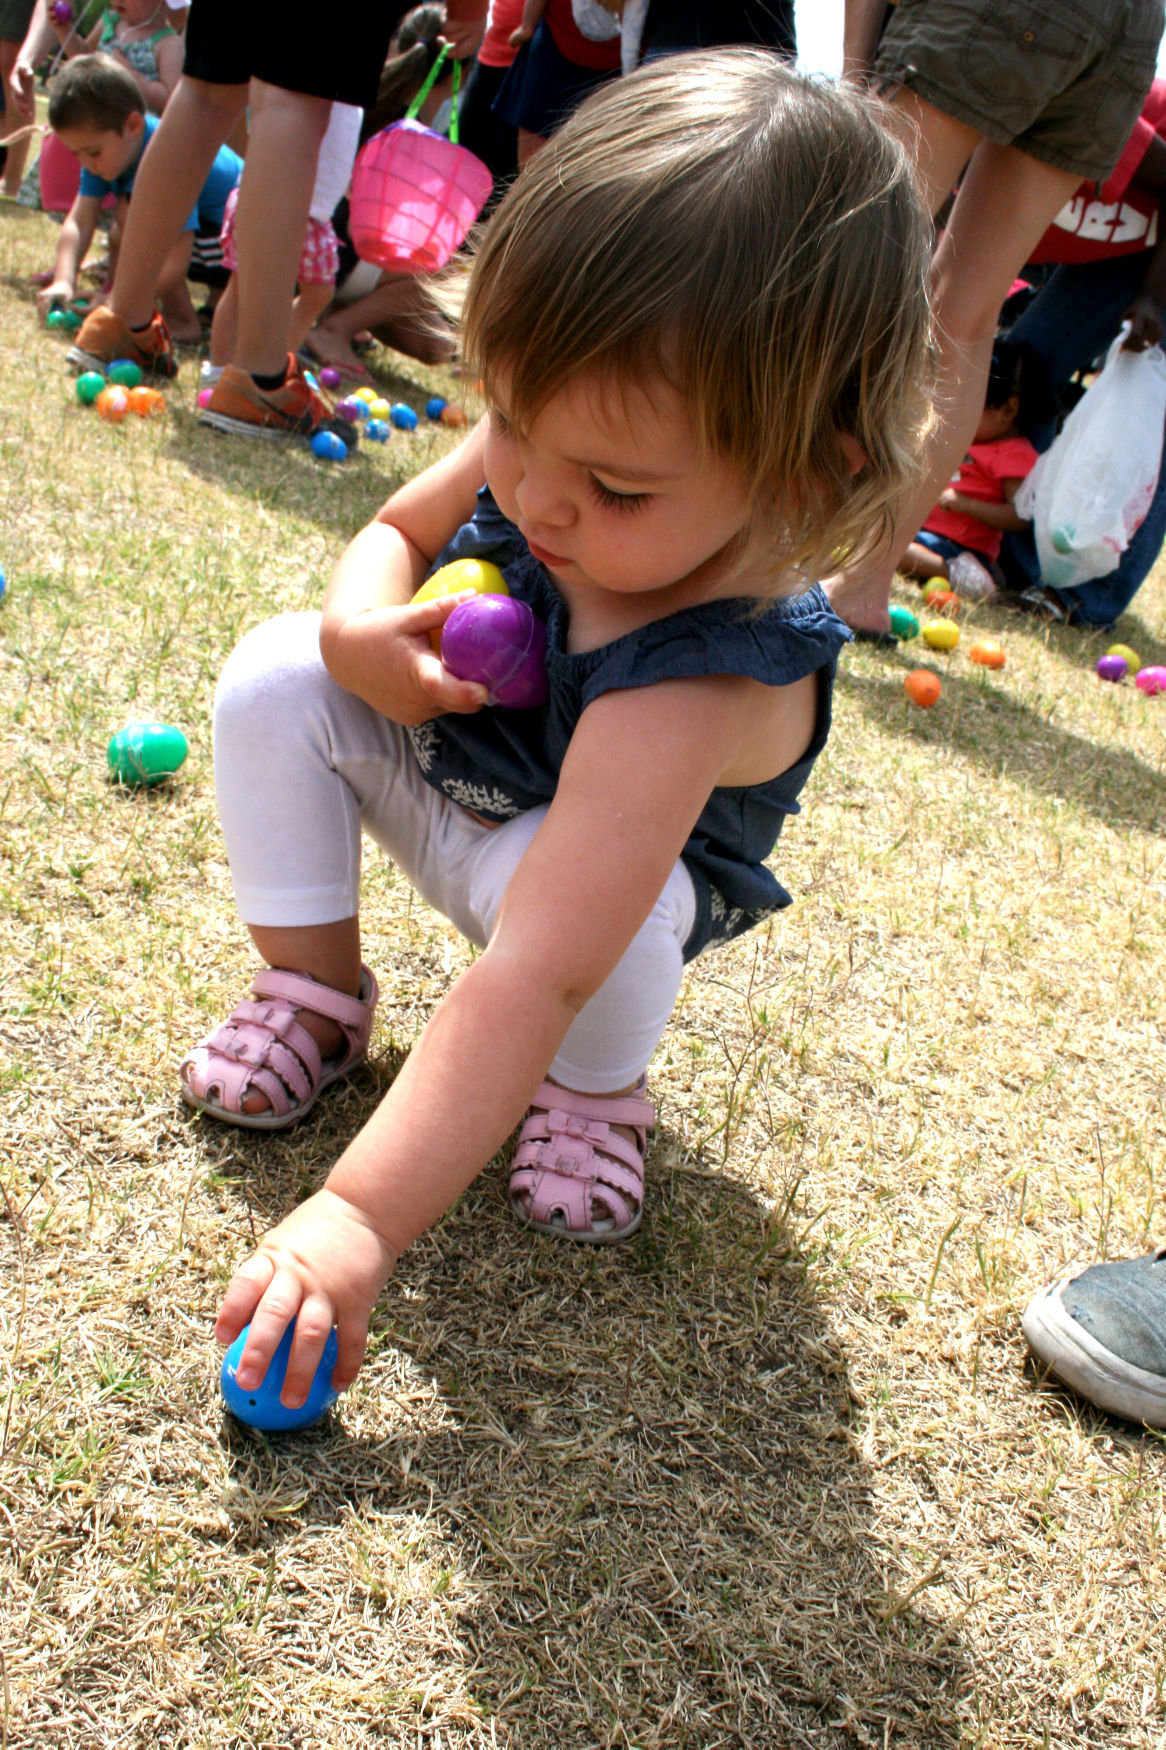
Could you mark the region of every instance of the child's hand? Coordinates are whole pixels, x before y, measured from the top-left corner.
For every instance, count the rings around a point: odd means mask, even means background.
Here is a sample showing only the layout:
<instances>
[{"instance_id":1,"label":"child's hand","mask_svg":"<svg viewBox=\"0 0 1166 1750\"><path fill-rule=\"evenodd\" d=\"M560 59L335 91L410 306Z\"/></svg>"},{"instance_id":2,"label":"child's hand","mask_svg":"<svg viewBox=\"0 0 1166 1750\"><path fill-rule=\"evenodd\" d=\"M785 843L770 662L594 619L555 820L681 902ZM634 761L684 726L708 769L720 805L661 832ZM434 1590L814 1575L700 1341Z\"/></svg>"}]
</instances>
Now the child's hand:
<instances>
[{"instance_id":1,"label":"child's hand","mask_svg":"<svg viewBox=\"0 0 1166 1750\"><path fill-rule=\"evenodd\" d=\"M941 494L938 501L940 507L953 511L963 511L965 507L964 496L952 487L947 487Z\"/></svg>"},{"instance_id":2,"label":"child's hand","mask_svg":"<svg viewBox=\"0 0 1166 1750\"><path fill-rule=\"evenodd\" d=\"M37 292L36 301L38 312L43 321L53 308L66 308L74 294L74 286L68 282L60 279L55 279L52 283Z\"/></svg>"},{"instance_id":3,"label":"child's hand","mask_svg":"<svg viewBox=\"0 0 1166 1750\"><path fill-rule=\"evenodd\" d=\"M407 726L423 723L445 713L470 714L480 709L489 699L486 687L457 679L445 669L431 643L429 634L441 627L457 605L475 596L472 589L418 603L369 609L346 620L322 645L325 662L336 681L392 721Z\"/></svg>"},{"instance_id":4,"label":"child's hand","mask_svg":"<svg viewBox=\"0 0 1166 1750\"><path fill-rule=\"evenodd\" d=\"M1136 297L1124 314L1123 320L1129 321L1130 328L1122 349L1136 352L1145 350L1159 344L1163 336L1163 324L1161 307L1152 296L1143 293Z\"/></svg>"},{"instance_id":5,"label":"child's hand","mask_svg":"<svg viewBox=\"0 0 1166 1750\"><path fill-rule=\"evenodd\" d=\"M238 1383L245 1391L261 1384L288 1323L298 1321L280 1400L288 1409L304 1404L331 1328L338 1329L338 1357L330 1383L341 1391L354 1380L363 1359L371 1311L398 1258L361 1209L333 1193L321 1189L260 1240L258 1248L236 1271L222 1302L214 1330L219 1343L230 1345L249 1321L252 1328L237 1370Z\"/></svg>"}]
</instances>

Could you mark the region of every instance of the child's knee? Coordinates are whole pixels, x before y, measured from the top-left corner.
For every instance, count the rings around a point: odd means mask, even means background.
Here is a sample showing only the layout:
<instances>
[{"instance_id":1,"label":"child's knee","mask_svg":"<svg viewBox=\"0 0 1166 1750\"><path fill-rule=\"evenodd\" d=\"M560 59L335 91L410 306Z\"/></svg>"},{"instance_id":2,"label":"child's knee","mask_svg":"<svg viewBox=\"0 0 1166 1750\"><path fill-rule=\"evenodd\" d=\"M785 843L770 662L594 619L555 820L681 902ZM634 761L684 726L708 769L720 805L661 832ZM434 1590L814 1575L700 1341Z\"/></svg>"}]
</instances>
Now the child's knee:
<instances>
[{"instance_id":1,"label":"child's knee","mask_svg":"<svg viewBox=\"0 0 1166 1750\"><path fill-rule=\"evenodd\" d=\"M252 629L234 649L222 669L215 697L215 740L238 729L252 734L265 716L286 723L291 712L302 711L313 693L330 681L319 654L319 613L287 614Z\"/></svg>"}]
</instances>

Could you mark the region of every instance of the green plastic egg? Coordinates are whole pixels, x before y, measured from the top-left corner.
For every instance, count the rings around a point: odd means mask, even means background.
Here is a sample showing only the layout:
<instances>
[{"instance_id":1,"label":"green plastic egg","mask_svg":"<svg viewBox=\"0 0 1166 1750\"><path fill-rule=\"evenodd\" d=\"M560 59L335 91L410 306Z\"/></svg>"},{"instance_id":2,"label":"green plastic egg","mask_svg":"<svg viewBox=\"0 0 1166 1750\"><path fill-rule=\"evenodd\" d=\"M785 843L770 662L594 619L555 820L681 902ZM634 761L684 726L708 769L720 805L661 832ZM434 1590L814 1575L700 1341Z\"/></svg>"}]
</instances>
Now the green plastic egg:
<instances>
[{"instance_id":1,"label":"green plastic egg","mask_svg":"<svg viewBox=\"0 0 1166 1750\"><path fill-rule=\"evenodd\" d=\"M919 620L908 608L893 605L890 609L890 629L901 640L909 640L919 635Z\"/></svg>"},{"instance_id":2,"label":"green plastic egg","mask_svg":"<svg viewBox=\"0 0 1166 1750\"><path fill-rule=\"evenodd\" d=\"M67 314L62 308L51 308L45 319L47 329L64 329L67 324Z\"/></svg>"},{"instance_id":3,"label":"green plastic egg","mask_svg":"<svg viewBox=\"0 0 1166 1750\"><path fill-rule=\"evenodd\" d=\"M189 751L186 736L176 727L157 722L131 723L112 736L107 747L107 760L110 770L120 782L133 786L151 785L174 774L186 760Z\"/></svg>"},{"instance_id":4,"label":"green plastic egg","mask_svg":"<svg viewBox=\"0 0 1166 1750\"><path fill-rule=\"evenodd\" d=\"M109 381L124 388L131 389L140 385L144 379L141 368L132 359L118 359L111 364L108 374Z\"/></svg>"},{"instance_id":5,"label":"green plastic egg","mask_svg":"<svg viewBox=\"0 0 1166 1750\"><path fill-rule=\"evenodd\" d=\"M79 400L84 404L89 405L94 403L101 392L106 386L106 380L102 374L94 371L88 371L78 377L76 384L76 392Z\"/></svg>"}]
</instances>

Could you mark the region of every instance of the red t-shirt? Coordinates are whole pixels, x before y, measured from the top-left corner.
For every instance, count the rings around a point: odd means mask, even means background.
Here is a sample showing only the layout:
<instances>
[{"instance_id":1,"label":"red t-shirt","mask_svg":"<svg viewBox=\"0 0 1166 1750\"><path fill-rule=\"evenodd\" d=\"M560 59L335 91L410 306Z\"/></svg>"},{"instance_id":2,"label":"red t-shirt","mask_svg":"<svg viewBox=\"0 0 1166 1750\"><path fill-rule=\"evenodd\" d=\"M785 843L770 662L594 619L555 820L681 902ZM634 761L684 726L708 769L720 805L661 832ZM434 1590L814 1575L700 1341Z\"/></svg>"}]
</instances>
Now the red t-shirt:
<instances>
[{"instance_id":1,"label":"red t-shirt","mask_svg":"<svg viewBox=\"0 0 1166 1750\"><path fill-rule=\"evenodd\" d=\"M1155 80L1133 131L1114 172L1100 190L1095 183L1082 183L1040 240L1029 260L1034 263L1081 263L1135 253L1152 248L1157 243L1159 222L1157 197L1130 183L1155 135L1166 139L1166 80Z\"/></svg>"},{"instance_id":2,"label":"red t-shirt","mask_svg":"<svg viewBox=\"0 0 1166 1750\"><path fill-rule=\"evenodd\" d=\"M991 504L1006 503L1003 481L1024 479L1037 461L1037 451L1026 438L1017 436L971 446L951 484L960 494ZM1002 532L963 512L950 510L937 505L923 525L927 531L947 537L993 562L998 557L1002 542Z\"/></svg>"},{"instance_id":3,"label":"red t-shirt","mask_svg":"<svg viewBox=\"0 0 1166 1750\"><path fill-rule=\"evenodd\" d=\"M479 63L492 68L506 68L512 63L518 51L510 46L509 37L520 24L523 10L523 0L491 0L486 30L477 57Z\"/></svg>"},{"instance_id":4,"label":"red t-shirt","mask_svg":"<svg viewBox=\"0 0 1166 1750\"><path fill-rule=\"evenodd\" d=\"M575 23L570 0L547 0L544 21L558 51L574 65L594 71L618 71L621 66L621 40L618 34L606 41L598 42L585 37Z\"/></svg>"}]
</instances>

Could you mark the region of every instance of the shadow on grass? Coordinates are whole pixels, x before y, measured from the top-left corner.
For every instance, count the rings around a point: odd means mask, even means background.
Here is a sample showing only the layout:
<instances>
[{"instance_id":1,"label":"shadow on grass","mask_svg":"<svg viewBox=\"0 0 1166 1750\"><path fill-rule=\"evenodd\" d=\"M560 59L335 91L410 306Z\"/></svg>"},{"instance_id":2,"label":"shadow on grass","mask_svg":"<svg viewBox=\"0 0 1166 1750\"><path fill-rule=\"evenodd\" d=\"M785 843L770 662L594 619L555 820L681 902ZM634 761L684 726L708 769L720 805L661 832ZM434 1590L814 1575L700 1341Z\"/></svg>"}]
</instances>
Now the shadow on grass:
<instances>
[{"instance_id":1,"label":"shadow on grass","mask_svg":"<svg viewBox=\"0 0 1166 1750\"><path fill-rule=\"evenodd\" d=\"M522 1233L508 1217L502 1172L491 1168L404 1260L374 1319L370 1357L351 1398L321 1427L271 1444L224 1418L233 1536L271 1552L345 1522L356 1525L363 1569L347 1609L381 1614L389 1635L400 1618L401 1545L422 1542L459 1575L454 1627L476 1702L507 1741L531 1746L892 1745L930 1750L959 1743L957 1707L967 1664L957 1634L881 1565L870 1476L860 1452L848 1379L803 1251L741 1183L684 1158L675 1137L660 1131L650 1154L647 1227L627 1246L588 1249ZM270 1208L288 1207L303 1167L241 1140L226 1151ZM304 1502L291 1520L273 1524L254 1513L277 1465L283 1489Z\"/></svg>"},{"instance_id":2,"label":"shadow on grass","mask_svg":"<svg viewBox=\"0 0 1166 1750\"><path fill-rule=\"evenodd\" d=\"M927 650L919 647L915 663L909 646L893 666L878 674L860 673L844 666L839 675L839 689L893 731L922 744L952 749L998 777L1008 776L1063 802L1070 800L1111 825L1166 833L1161 803L1162 770L1128 752L1103 746L1063 726L1002 690L984 673L951 672ZM902 684L905 671L917 663L935 669L943 681L943 709L923 712L907 703ZM1147 651L1155 641L1144 639ZM1060 638L1075 636L1061 630Z\"/></svg>"}]
</instances>

